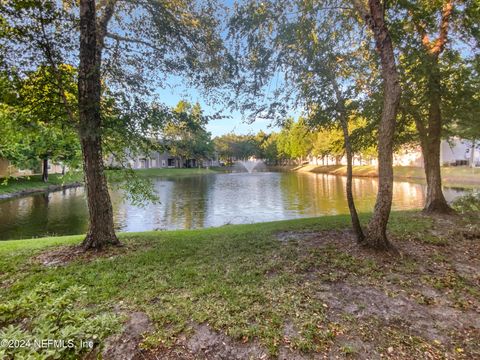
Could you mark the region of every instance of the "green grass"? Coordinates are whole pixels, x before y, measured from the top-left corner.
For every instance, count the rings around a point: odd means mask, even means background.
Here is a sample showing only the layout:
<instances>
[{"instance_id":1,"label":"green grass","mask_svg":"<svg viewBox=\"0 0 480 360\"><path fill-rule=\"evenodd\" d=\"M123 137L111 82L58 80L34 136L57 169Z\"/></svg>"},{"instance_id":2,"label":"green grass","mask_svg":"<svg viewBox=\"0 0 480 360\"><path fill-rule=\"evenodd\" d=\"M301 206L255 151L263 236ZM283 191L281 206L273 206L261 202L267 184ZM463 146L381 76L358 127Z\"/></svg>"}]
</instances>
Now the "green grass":
<instances>
[{"instance_id":1,"label":"green grass","mask_svg":"<svg viewBox=\"0 0 480 360\"><path fill-rule=\"evenodd\" d=\"M190 321L202 322L208 320L214 328L227 330L228 334L235 337L259 337L274 351L274 345L281 337L281 321L292 308L303 307L307 290L303 294L290 284L289 273L266 281L265 274L277 265L271 259L274 253L281 250L271 236L275 231L307 228L318 229L345 225L346 216L320 221L316 219L277 223L231 226L193 231L153 232L120 234L123 243L140 245L140 250L112 259L101 259L88 263L73 263L69 266L56 269L45 269L40 265L29 262L29 258L40 250L53 245L79 243L82 237L47 238L34 240L9 241L0 243L0 267L2 271L0 281L15 281L9 289L0 288L0 302L15 298L42 282L53 282L65 289L73 285L82 285L88 289L88 303L108 307L123 301L126 307L146 311L158 327L157 339L168 344L180 332L184 330ZM305 315L309 317L318 310L312 303Z\"/></svg>"},{"instance_id":2,"label":"green grass","mask_svg":"<svg viewBox=\"0 0 480 360\"><path fill-rule=\"evenodd\" d=\"M213 328L223 330L230 336L240 339L258 339L274 354L283 336L284 319L290 318L304 335L294 340L299 348L306 350L315 350L329 339L328 323L321 303L309 301L316 290L313 284L304 283L293 270L308 266L308 262L299 262L290 246L285 246L275 238L275 233L289 231L317 231L331 229L343 229L349 225L349 216L327 217L245 225L234 225L199 230L133 233L124 233L119 236L125 244L135 246L136 250L124 255L111 258L100 258L91 262L78 261L60 268L47 268L31 261L31 257L51 246L80 243L82 236L76 236L7 241L0 242L0 283L7 281L12 284L9 288L0 287L0 302L15 298L42 282L53 282L65 289L73 285L80 285L87 288L88 303L103 308L109 308L122 301L128 308L147 312L157 326L157 332L149 341L170 344L179 333L186 330L191 321L199 323L207 321ZM317 255L324 261L343 270L363 268L372 271L371 264L345 256L335 256L335 249L330 249L325 253ZM417 231L429 222L423 218L405 222L405 214L395 214L392 220L392 231ZM319 331L319 326L325 330Z\"/></svg>"},{"instance_id":3,"label":"green grass","mask_svg":"<svg viewBox=\"0 0 480 360\"><path fill-rule=\"evenodd\" d=\"M36 190L40 191L45 190L50 186L61 185L69 184L81 181L81 173L75 173L63 176L60 174L53 174L49 175L49 179L47 183L42 181L41 175L36 175L17 177L4 178L0 178L0 194L6 194L15 193L27 190Z\"/></svg>"},{"instance_id":4,"label":"green grass","mask_svg":"<svg viewBox=\"0 0 480 360\"><path fill-rule=\"evenodd\" d=\"M120 306L123 311L144 311L155 324L156 331L145 339L144 346L171 346L181 333L190 335L194 323L208 323L212 328L244 342L255 339L273 354L277 353L285 337L284 330L287 321L299 332L288 340L291 347L303 351L325 351L334 341L337 333L351 330L354 334L363 323L350 322L342 323L327 316L329 309L317 296L322 285L344 281L363 286L385 289L394 284L390 291L394 297L399 285L408 294L417 294L415 288L420 283L436 288L450 287L456 302L469 305L468 296L478 296L477 288L447 267L449 272L419 273L426 264L409 257L403 257L385 264L371 257L357 256L333 245L307 247L300 241L302 234L317 234L323 230L342 230L350 226L348 215L333 216L254 224L234 225L196 230L160 231L120 234L120 239L127 246L110 254L90 260L80 259L59 267L45 267L31 258L53 246L79 244L83 236L57 237L0 242L0 304L23 296L43 282L54 283L60 289L67 290L76 284L87 290L83 305L95 313L112 312ZM424 240L426 232L433 227L433 220L413 212L394 212L391 217L389 230L396 243L405 242L415 246L434 246L423 252L434 263L448 263L440 255L445 247L432 244L432 239ZM277 234L286 232L294 236L280 242ZM344 354L353 352L346 343L341 350ZM361 219L365 223L370 215L362 214Z\"/></svg>"}]
</instances>

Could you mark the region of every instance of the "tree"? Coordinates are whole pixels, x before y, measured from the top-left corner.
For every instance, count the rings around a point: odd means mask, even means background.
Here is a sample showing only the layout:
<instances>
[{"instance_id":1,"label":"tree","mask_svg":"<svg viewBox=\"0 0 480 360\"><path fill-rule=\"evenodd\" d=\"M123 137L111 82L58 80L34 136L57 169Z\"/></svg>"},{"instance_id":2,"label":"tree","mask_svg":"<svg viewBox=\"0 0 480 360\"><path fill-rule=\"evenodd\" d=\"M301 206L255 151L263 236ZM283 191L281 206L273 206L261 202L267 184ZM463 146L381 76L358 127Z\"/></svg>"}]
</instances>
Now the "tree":
<instances>
[{"instance_id":1,"label":"tree","mask_svg":"<svg viewBox=\"0 0 480 360\"><path fill-rule=\"evenodd\" d=\"M344 140L342 132L337 126L333 126L329 127L322 126L315 132L315 136L313 141L312 154L315 156L324 158L327 157L333 157L337 158L342 157L345 153L344 144ZM323 163L323 165L329 165L327 164Z\"/></svg>"},{"instance_id":2,"label":"tree","mask_svg":"<svg viewBox=\"0 0 480 360\"><path fill-rule=\"evenodd\" d=\"M166 125L162 135L162 140L163 144L171 154L180 158L181 162L180 166L182 166L183 161L194 158L199 159L207 159L213 155L214 148L210 133L206 131L205 124L209 121L203 115L199 104L192 105L185 101L180 101L173 111L175 118Z\"/></svg>"},{"instance_id":3,"label":"tree","mask_svg":"<svg viewBox=\"0 0 480 360\"><path fill-rule=\"evenodd\" d=\"M469 116L458 104L464 105L464 109L468 109L475 100L471 97L462 100L462 91L458 88L461 83L449 80L461 77L462 65L469 56L470 51L461 49L462 45L470 48L472 41L478 45L478 31L473 23L480 21L478 6L474 1L457 2L452 0L424 1L413 1L403 0L392 10L402 14L400 18L392 14L398 44L401 51L400 63L405 91L402 104L404 111L413 119L418 133L424 160L424 166L427 183L427 193L424 211L428 213L449 213L454 212L447 203L442 191L440 152L441 139L447 132L449 125L462 115Z\"/></svg>"},{"instance_id":4,"label":"tree","mask_svg":"<svg viewBox=\"0 0 480 360\"><path fill-rule=\"evenodd\" d=\"M257 158L261 158L261 140L255 136L251 135L238 135L231 133L214 138L215 149L218 153L221 159L231 162L242 159L244 160L252 156L256 156Z\"/></svg>"},{"instance_id":5,"label":"tree","mask_svg":"<svg viewBox=\"0 0 480 360\"><path fill-rule=\"evenodd\" d=\"M391 245L387 237L386 231L392 203L393 189L393 148L396 119L401 95L401 91L394 53L393 45L389 30L385 21L385 5L378 0L369 0L366 8L361 0L354 0L355 7L360 15L372 32L376 49L380 58L381 72L383 83L383 102L382 111L378 134L378 159L379 187L373 215L368 225L365 243L372 248L381 249L390 249Z\"/></svg>"},{"instance_id":6,"label":"tree","mask_svg":"<svg viewBox=\"0 0 480 360\"><path fill-rule=\"evenodd\" d=\"M407 107L413 116L420 139L420 143L424 160L427 185L427 195L424 210L428 212L448 213L452 211L448 205L443 195L441 184L440 159L440 146L442 131L441 96L441 86L442 78L440 66L440 56L444 52L447 41L450 21L453 9L453 1L445 1L441 11L441 20L438 28L431 25L427 28L427 23L433 24L431 21L424 21L425 18L435 16L436 8L433 12L429 11L432 7L425 4L418 4L414 6L406 1L415 29L411 29L420 40L420 44L411 50L415 51L415 55L407 54L412 57L411 61L415 62L417 66L410 66L409 71L413 71L415 84L421 88L423 100L427 102L427 109L421 109L419 94L415 94L411 91L406 93L410 98ZM429 31L434 33L440 30L436 39L430 40Z\"/></svg>"},{"instance_id":7,"label":"tree","mask_svg":"<svg viewBox=\"0 0 480 360\"><path fill-rule=\"evenodd\" d=\"M365 244L377 248L389 248L386 230L391 207L393 181L392 154L396 115L400 96L400 90L392 43L384 18L384 9L380 1L369 1L367 7L362 0L354 2L355 9L351 8L351 3L339 1L325 1L321 3L285 0L281 1L248 2L238 9L231 22L231 35L238 39L239 57L247 75L239 81L235 96L244 95L244 109L253 113L251 118L266 117L278 122L284 119L289 106L302 107L314 118L336 119L341 126L349 164L347 194L354 229L360 242L364 238L354 205L351 186L352 172L351 168L352 154L348 124L347 99L356 95L351 91L356 89L354 72L359 70L354 60L353 72L348 70L351 63L347 61L345 67L341 61L358 58L355 53L363 51L352 46L352 38L359 42L360 28L355 21L357 13L371 30L379 54L384 84L383 110L378 132L379 138L380 185L373 217L369 225ZM279 86L265 97L269 103L256 105L261 91L269 91L273 79ZM284 128L278 137L279 150L289 156L288 147L283 135L288 129Z\"/></svg>"},{"instance_id":8,"label":"tree","mask_svg":"<svg viewBox=\"0 0 480 360\"><path fill-rule=\"evenodd\" d=\"M265 159L268 164L276 165L280 159L277 148L278 134L273 131L271 134L264 136L263 140L261 143L262 154L263 154L262 158Z\"/></svg>"},{"instance_id":9,"label":"tree","mask_svg":"<svg viewBox=\"0 0 480 360\"><path fill-rule=\"evenodd\" d=\"M89 218L89 228L83 246L87 249L97 249L109 245L119 245L120 243L115 233L114 227L112 206L108 190L106 177L104 171L102 142L101 138L102 122L100 109L101 99L101 78L102 52L108 23L113 14L115 1L108 2L103 14L98 23L95 5L95 0L80 0L80 40L78 93L79 115L79 133L83 156L83 161Z\"/></svg>"},{"instance_id":10,"label":"tree","mask_svg":"<svg viewBox=\"0 0 480 360\"><path fill-rule=\"evenodd\" d=\"M310 153L312 148L312 134L305 121L302 117L289 128L289 153L290 157L295 159L299 159L299 165L302 165L303 159L307 157Z\"/></svg>"},{"instance_id":11,"label":"tree","mask_svg":"<svg viewBox=\"0 0 480 360\"><path fill-rule=\"evenodd\" d=\"M342 12L324 5L336 6L336 2L327 2L320 4L293 0L293 1L249 3L238 11L232 22L232 28L247 35L247 67L251 67L255 78L250 84L246 81L240 84L248 83L246 93L253 94L279 72L285 75L281 85L282 89L273 92L272 100L267 111L267 116L274 116L277 111L284 112L290 102L304 107L311 128L317 129L321 126L334 127L329 123L337 121L343 130L344 144L347 155L348 172L346 192L353 225L358 239L363 240L363 234L356 211L352 191L352 151L348 129L348 111L346 105L346 96L353 96L352 91L356 86L348 84L353 78L347 69L354 64L351 47L347 43L352 28L349 24L351 17ZM278 143L282 153L292 158L300 158L300 162L312 149L312 139L304 139L308 130L304 130L304 121L300 120L297 124L285 126L280 135ZM283 138L286 132L293 138L289 140ZM265 107L260 107L256 115L264 111ZM248 101L246 108L250 109L251 105ZM341 87L340 83L347 84Z\"/></svg>"},{"instance_id":12,"label":"tree","mask_svg":"<svg viewBox=\"0 0 480 360\"><path fill-rule=\"evenodd\" d=\"M39 159L41 163L43 181L48 183L48 161L59 162L74 168L78 162L80 150L78 141L75 132L70 126L66 126L67 115L58 105L59 99L52 84L52 72L47 68L41 68L36 71L28 73L26 78L22 79L15 77L10 78L5 77L4 81L10 82L10 99L5 98L0 101L9 109L5 116L4 129L7 130L1 140L4 151L9 148L9 154L5 153L4 157L17 167L26 168L37 168ZM71 98L76 98L73 79L74 71L71 67L64 66L60 69L69 89L67 94Z\"/></svg>"},{"instance_id":13,"label":"tree","mask_svg":"<svg viewBox=\"0 0 480 360\"><path fill-rule=\"evenodd\" d=\"M456 72L454 77L448 82L455 85L452 98L447 102L453 106L447 107L446 116L450 121L450 125L448 131L450 135L456 136L470 141L470 166L475 167L479 159L475 159L475 151L480 145L480 123L477 117L480 112L480 58L478 55L471 61L460 65Z\"/></svg>"},{"instance_id":14,"label":"tree","mask_svg":"<svg viewBox=\"0 0 480 360\"><path fill-rule=\"evenodd\" d=\"M212 89L220 84L229 73L230 60L216 31L218 24L215 4L208 1L203 4L186 1L157 1L151 0L136 2L81 0L77 9L75 2L62 3L53 0L24 2L20 0L0 3L1 29L2 64L10 71L14 68L24 71L36 66L49 65L56 76L55 84L71 123L76 125L82 147L89 214L89 229L83 245L85 249L96 249L112 244L119 245L115 234L111 206L103 165L102 135L107 131L110 135L123 134L129 130L151 132L144 120L134 116L136 111L148 116L144 99L152 94L151 83L156 82L165 85L164 75L183 75L193 84L199 84L206 89ZM70 106L65 94L65 85L58 70L59 65L70 62L78 69L78 108ZM108 120L102 110L102 100L108 88L121 106L121 120L109 121L109 125L128 122L127 130L114 130L104 128ZM157 114L165 113L154 109ZM80 46L75 39L80 38Z\"/></svg>"}]
</instances>

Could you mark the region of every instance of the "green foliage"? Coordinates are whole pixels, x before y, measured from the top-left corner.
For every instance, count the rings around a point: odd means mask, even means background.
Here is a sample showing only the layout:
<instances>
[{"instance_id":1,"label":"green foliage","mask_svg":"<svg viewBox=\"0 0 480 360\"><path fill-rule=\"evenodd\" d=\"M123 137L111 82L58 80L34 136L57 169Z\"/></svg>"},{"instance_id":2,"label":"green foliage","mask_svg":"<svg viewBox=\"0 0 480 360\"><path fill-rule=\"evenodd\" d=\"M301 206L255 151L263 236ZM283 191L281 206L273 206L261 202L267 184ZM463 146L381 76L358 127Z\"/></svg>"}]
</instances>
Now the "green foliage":
<instances>
[{"instance_id":1,"label":"green foliage","mask_svg":"<svg viewBox=\"0 0 480 360\"><path fill-rule=\"evenodd\" d=\"M214 140L215 148L220 158L225 161L230 161L244 159L254 156L257 158L263 158L262 149L262 144L266 139L267 135L261 132L257 135L238 135L231 133L216 137Z\"/></svg>"},{"instance_id":2,"label":"green foliage","mask_svg":"<svg viewBox=\"0 0 480 360\"><path fill-rule=\"evenodd\" d=\"M457 211L461 213L476 212L480 212L480 192L476 191L472 191L472 192L457 199L452 203L452 207Z\"/></svg>"},{"instance_id":3,"label":"green foliage","mask_svg":"<svg viewBox=\"0 0 480 360\"><path fill-rule=\"evenodd\" d=\"M81 158L80 146L75 129L75 124L70 123L65 109L61 104L62 100L53 84L54 83L52 71L49 67L41 67L35 71L28 72L24 78L16 76L4 76L2 83L4 89L8 91L9 96L4 96L0 101L0 120L5 130L0 141L0 156L8 159L11 163L20 168L34 169L38 167L39 160L48 159L56 163L61 162L72 168L78 168ZM75 106L76 100L75 69L67 65L63 65L58 68L64 82L66 98L71 107Z\"/></svg>"},{"instance_id":4,"label":"green foliage","mask_svg":"<svg viewBox=\"0 0 480 360\"><path fill-rule=\"evenodd\" d=\"M65 289L54 283L40 283L32 290L24 293L17 298L0 304L0 338L13 341L17 340L27 345L23 347L10 347L4 346L0 348L0 358L5 359L76 359L84 353L92 350L81 346L81 341L93 341L94 346L98 346L106 337L119 330L120 323L118 318L111 314L93 315L81 306L81 300L85 298L86 292L85 287L73 285ZM41 345L41 340L65 340L64 345L57 347Z\"/></svg>"},{"instance_id":5,"label":"green foliage","mask_svg":"<svg viewBox=\"0 0 480 360\"><path fill-rule=\"evenodd\" d=\"M207 159L213 155L214 147L210 133L206 131L205 126L209 118L204 116L199 104L193 105L185 101L180 101L173 110L172 119L165 124L162 134L160 142L171 154L184 160L191 159Z\"/></svg>"},{"instance_id":6,"label":"green foliage","mask_svg":"<svg viewBox=\"0 0 480 360\"><path fill-rule=\"evenodd\" d=\"M457 60L457 64L452 70L449 77L445 81L448 87L451 91L447 93L446 100L448 105L445 110L445 117L451 121L447 125L448 134L458 136L462 138L475 141L480 139L480 122L477 117L480 112L480 56L478 55L471 61L461 61Z\"/></svg>"},{"instance_id":7,"label":"green foliage","mask_svg":"<svg viewBox=\"0 0 480 360\"><path fill-rule=\"evenodd\" d=\"M400 117L400 130L404 131L402 142L418 141L418 134L422 141L431 136L430 132L432 109L437 100L440 104L442 132L442 137L459 136L468 139L477 139L480 134L475 113L479 111L479 103L478 94L479 90L478 69L478 24L480 20L480 13L477 1L468 0L460 2L453 2L423 0L419 1L402 0L391 4L389 11L392 33L399 53L398 62L402 85L402 95ZM451 5L453 10L449 16L444 16L447 3ZM413 123L417 124L414 131Z\"/></svg>"},{"instance_id":8,"label":"green foliage","mask_svg":"<svg viewBox=\"0 0 480 360\"><path fill-rule=\"evenodd\" d=\"M312 154L318 157L332 156L333 157L343 156L344 152L343 145L343 135L340 129L336 128L330 129L320 129L315 135L313 145Z\"/></svg>"}]
</instances>

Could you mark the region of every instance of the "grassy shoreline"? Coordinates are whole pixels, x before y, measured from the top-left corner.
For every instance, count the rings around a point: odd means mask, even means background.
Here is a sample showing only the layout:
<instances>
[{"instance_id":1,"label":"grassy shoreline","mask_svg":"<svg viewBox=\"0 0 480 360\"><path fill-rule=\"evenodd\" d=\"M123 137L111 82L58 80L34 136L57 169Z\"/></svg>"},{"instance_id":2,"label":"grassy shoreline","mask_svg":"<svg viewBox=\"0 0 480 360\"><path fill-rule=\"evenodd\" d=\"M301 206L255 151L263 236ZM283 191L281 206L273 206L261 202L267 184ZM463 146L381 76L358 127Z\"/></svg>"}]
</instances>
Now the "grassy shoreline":
<instances>
[{"instance_id":1,"label":"grassy shoreline","mask_svg":"<svg viewBox=\"0 0 480 360\"><path fill-rule=\"evenodd\" d=\"M49 182L43 182L40 175L34 175L18 177L11 177L7 179L0 178L0 199L4 199L36 193L59 190L70 187L81 186L83 182L81 172L64 175L58 174L49 174ZM140 176L163 176L168 177L185 176L211 174L218 172L218 170L201 168L171 169L143 169L135 170ZM107 170L107 175L115 172L115 170Z\"/></svg>"},{"instance_id":2,"label":"grassy shoreline","mask_svg":"<svg viewBox=\"0 0 480 360\"><path fill-rule=\"evenodd\" d=\"M5 179L0 178L0 195L19 194L26 192L36 192L53 190L54 188L58 188L65 185L72 185L80 183L82 177L78 174L74 174L62 176L61 174L50 174L48 182L43 182L40 175L34 175L18 177L12 177Z\"/></svg>"},{"instance_id":3,"label":"grassy shoreline","mask_svg":"<svg viewBox=\"0 0 480 360\"><path fill-rule=\"evenodd\" d=\"M443 185L456 187L469 186L480 186L480 168L473 169L468 167L442 167L442 179ZM394 178L397 180L405 180L425 183L425 174L423 168L408 166L394 166ZM342 165L316 166L317 165L307 165L294 168L293 171L318 173L345 176L347 171L346 166ZM356 177L378 177L378 173L376 167L371 165L353 166L353 175Z\"/></svg>"},{"instance_id":4,"label":"grassy shoreline","mask_svg":"<svg viewBox=\"0 0 480 360\"><path fill-rule=\"evenodd\" d=\"M71 287L79 285L85 288L85 296L79 303L94 315L105 313L120 314L128 319L141 312L150 320L142 341L145 350L135 350L144 358L186 359L213 356L219 352L231 358L275 358L279 356L290 358L303 354L345 357L412 359L425 356L459 358L474 358L480 355L480 324L476 323L480 306L480 265L476 256L479 252L480 233L478 215L439 219L426 217L416 212L394 212L389 225L390 237L403 256L395 258L368 251L356 245L349 231L349 218L345 215L203 229L119 234L125 247L45 266L45 259L59 249L70 251L68 246L81 242L82 236L6 241L0 242L0 304L16 301L41 283L54 283L57 288L52 296L60 296ZM13 316L6 321L0 305L0 328L21 321ZM370 215L362 214L362 221L367 221Z\"/></svg>"}]
</instances>

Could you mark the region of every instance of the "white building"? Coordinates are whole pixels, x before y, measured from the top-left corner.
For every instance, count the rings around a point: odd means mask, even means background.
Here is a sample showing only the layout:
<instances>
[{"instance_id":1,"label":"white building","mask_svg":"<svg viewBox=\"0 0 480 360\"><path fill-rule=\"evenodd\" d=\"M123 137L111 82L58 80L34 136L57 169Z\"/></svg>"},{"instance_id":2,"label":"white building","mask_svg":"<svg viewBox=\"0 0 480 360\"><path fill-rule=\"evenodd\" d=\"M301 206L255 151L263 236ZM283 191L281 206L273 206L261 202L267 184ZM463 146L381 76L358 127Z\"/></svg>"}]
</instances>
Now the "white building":
<instances>
[{"instance_id":1,"label":"white building","mask_svg":"<svg viewBox=\"0 0 480 360\"><path fill-rule=\"evenodd\" d=\"M474 166L480 166L480 143L474 144L473 145L471 141L459 139L455 139L448 141L442 141L441 148L441 165L467 165L472 166L472 161Z\"/></svg>"},{"instance_id":2,"label":"white building","mask_svg":"<svg viewBox=\"0 0 480 360\"><path fill-rule=\"evenodd\" d=\"M440 164L443 166L472 166L472 161L475 166L480 166L480 152L479 143L473 146L471 141L455 138L441 141L440 152ZM394 155L394 165L399 166L411 166L422 167L424 166L423 157L420 146L413 147L405 147Z\"/></svg>"},{"instance_id":3,"label":"white building","mask_svg":"<svg viewBox=\"0 0 480 360\"><path fill-rule=\"evenodd\" d=\"M455 138L447 140L442 140L440 151L440 162L442 166L472 166L472 161L475 166L480 166L480 141L473 146L471 141ZM423 167L424 165L421 149L419 145L405 146L393 155L393 166L406 166ZM331 157L319 158L312 156L308 156L308 164L319 166L322 165L346 165L346 156L339 158ZM378 162L376 158L367 158L355 155L353 159L353 165L372 165L376 166ZM472 158L472 150L474 153Z\"/></svg>"},{"instance_id":4,"label":"white building","mask_svg":"<svg viewBox=\"0 0 480 360\"><path fill-rule=\"evenodd\" d=\"M153 152L148 155L132 157L129 161L130 165L132 169L164 168L182 168L205 167L212 167L219 166L219 162L216 156L210 159L197 159L193 158L189 159L183 159L176 157L172 155L167 152L159 153L161 152Z\"/></svg>"}]
</instances>

